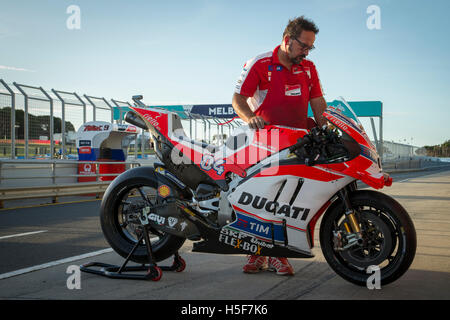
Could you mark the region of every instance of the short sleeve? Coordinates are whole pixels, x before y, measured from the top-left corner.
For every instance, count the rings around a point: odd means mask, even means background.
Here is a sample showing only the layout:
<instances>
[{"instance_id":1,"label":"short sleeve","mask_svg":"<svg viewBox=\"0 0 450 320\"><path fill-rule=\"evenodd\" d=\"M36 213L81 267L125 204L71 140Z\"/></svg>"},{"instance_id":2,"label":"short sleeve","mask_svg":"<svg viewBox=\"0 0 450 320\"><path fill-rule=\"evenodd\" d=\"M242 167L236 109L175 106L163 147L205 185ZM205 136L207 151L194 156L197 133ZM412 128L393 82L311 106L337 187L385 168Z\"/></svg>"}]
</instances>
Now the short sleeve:
<instances>
[{"instance_id":1,"label":"short sleeve","mask_svg":"<svg viewBox=\"0 0 450 320\"><path fill-rule=\"evenodd\" d=\"M257 67L255 61L257 59L251 59L244 65L243 69L239 78L237 81L235 88L235 93L237 93L247 97L253 97L257 89L260 82L260 78L257 71Z\"/></svg>"},{"instance_id":2,"label":"short sleeve","mask_svg":"<svg viewBox=\"0 0 450 320\"><path fill-rule=\"evenodd\" d=\"M314 64L312 64L310 68L311 72L311 84L310 95L310 99L321 97L324 95L322 86L319 78L318 73Z\"/></svg>"}]
</instances>

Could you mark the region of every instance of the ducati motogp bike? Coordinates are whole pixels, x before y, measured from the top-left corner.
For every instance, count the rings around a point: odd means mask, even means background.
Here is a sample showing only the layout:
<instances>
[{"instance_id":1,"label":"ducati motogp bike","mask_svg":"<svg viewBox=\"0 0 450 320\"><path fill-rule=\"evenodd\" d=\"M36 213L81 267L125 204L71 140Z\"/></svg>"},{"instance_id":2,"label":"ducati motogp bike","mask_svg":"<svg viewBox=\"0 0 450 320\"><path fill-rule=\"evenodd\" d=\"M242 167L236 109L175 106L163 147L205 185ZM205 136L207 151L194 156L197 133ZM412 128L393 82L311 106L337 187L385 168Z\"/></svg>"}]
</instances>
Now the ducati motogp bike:
<instances>
[{"instance_id":1,"label":"ducati motogp bike","mask_svg":"<svg viewBox=\"0 0 450 320\"><path fill-rule=\"evenodd\" d=\"M163 270L183 271L187 263L177 253L187 239L193 242L193 252L224 254L240 254L295 258L313 258L314 234L318 230L322 253L330 267L341 277L357 285L365 286L369 275L366 271L370 267L379 266L381 285L393 282L406 272L414 259L416 248L416 234L412 220L398 201L376 190L392 185L392 178L384 174L379 156L358 118L348 103L342 97L329 104L323 114L329 125L309 130L272 125L256 130L240 125L220 147L191 139L184 132L180 116L164 109L144 107L141 96L134 96L135 105L125 116L126 121L149 132L158 161L152 166L143 166L127 170L116 178L107 188L101 204L101 225L105 238L113 249L128 261L139 263L147 268L146 279L160 280ZM160 267L157 263L173 256L172 267ZM110 275L119 275L125 268L108 270ZM357 181L363 182L371 188L358 188ZM315 227L321 217L320 228Z\"/></svg>"}]
</instances>

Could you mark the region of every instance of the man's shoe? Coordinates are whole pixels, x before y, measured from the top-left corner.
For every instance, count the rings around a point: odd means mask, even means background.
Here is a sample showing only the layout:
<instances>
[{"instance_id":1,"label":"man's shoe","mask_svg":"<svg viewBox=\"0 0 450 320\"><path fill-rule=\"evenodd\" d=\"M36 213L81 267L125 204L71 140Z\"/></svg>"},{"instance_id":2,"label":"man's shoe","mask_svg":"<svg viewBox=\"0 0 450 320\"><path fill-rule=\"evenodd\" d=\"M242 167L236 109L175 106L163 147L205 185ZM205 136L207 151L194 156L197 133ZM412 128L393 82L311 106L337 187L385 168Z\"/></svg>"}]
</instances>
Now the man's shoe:
<instances>
[{"instance_id":1,"label":"man's shoe","mask_svg":"<svg viewBox=\"0 0 450 320\"><path fill-rule=\"evenodd\" d=\"M246 273L258 273L258 272L266 270L268 266L267 260L268 260L266 256L264 256L250 255L249 257L248 255L248 260L247 264L243 267L243 272Z\"/></svg>"},{"instance_id":2,"label":"man's shoe","mask_svg":"<svg viewBox=\"0 0 450 320\"><path fill-rule=\"evenodd\" d=\"M269 270L274 272L275 270L278 275L294 275L294 270L293 268L288 261L287 258L276 258L270 257L269 260Z\"/></svg>"}]
</instances>

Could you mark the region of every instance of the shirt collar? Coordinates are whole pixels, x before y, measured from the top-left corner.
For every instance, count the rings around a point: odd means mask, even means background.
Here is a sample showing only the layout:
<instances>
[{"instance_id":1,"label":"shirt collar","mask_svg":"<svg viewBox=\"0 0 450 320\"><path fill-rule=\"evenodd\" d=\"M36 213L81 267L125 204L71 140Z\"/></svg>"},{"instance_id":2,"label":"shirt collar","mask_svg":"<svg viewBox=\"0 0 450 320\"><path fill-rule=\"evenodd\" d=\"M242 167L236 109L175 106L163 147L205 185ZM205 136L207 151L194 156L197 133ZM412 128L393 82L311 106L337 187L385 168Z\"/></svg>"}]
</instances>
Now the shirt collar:
<instances>
[{"instance_id":1,"label":"shirt collar","mask_svg":"<svg viewBox=\"0 0 450 320\"><path fill-rule=\"evenodd\" d=\"M280 61L279 62L278 54L278 50L279 50L281 45L279 45L273 50L272 59L272 63L275 64L282 65ZM300 64L296 64L291 67L297 66L299 66L303 67L303 65L304 59L303 59Z\"/></svg>"}]
</instances>

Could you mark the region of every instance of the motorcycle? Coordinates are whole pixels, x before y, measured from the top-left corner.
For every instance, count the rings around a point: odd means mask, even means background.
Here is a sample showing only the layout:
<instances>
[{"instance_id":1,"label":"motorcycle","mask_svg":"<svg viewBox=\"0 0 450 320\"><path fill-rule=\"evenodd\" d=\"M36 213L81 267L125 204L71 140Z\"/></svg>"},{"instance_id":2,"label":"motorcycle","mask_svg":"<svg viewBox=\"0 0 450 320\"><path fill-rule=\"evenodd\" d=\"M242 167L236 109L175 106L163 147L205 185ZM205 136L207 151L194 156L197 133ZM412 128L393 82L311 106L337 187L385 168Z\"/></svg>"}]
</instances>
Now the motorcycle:
<instances>
[{"instance_id":1,"label":"motorcycle","mask_svg":"<svg viewBox=\"0 0 450 320\"><path fill-rule=\"evenodd\" d=\"M365 286L369 275L366 271L369 267L379 266L381 285L393 282L405 273L414 259L416 248L416 235L414 225L405 209L395 199L378 191L358 188L357 182L361 181L376 190L392 184L392 178L387 178L383 173L379 156L355 113L343 98L332 101L323 114L330 125L309 130L272 125L254 131L245 126L238 127L222 146L218 146L192 140L184 133L180 117L175 113L156 108L144 108L141 96L134 96L137 105L124 117L127 122L149 131L158 161L152 166L142 166L125 171L109 185L102 200L100 217L102 230L107 241L116 252L124 258L144 265L148 262L146 279L159 280L163 270L183 271L187 263L177 253L187 239L193 241L193 252L225 254L243 254L295 258L313 258L314 234L316 224L321 217L319 238L322 252L329 266L341 277L357 285ZM174 255L172 267L161 268L157 263Z\"/></svg>"}]
</instances>

